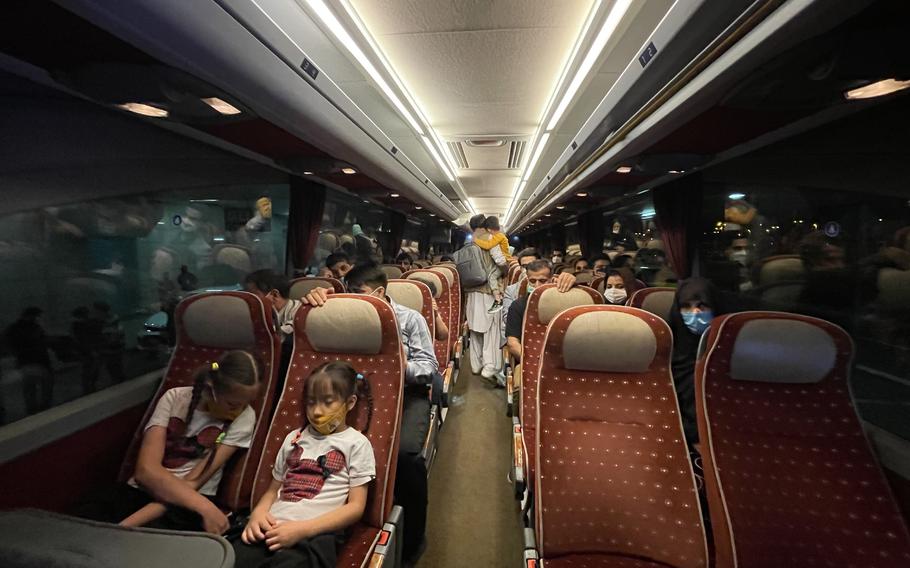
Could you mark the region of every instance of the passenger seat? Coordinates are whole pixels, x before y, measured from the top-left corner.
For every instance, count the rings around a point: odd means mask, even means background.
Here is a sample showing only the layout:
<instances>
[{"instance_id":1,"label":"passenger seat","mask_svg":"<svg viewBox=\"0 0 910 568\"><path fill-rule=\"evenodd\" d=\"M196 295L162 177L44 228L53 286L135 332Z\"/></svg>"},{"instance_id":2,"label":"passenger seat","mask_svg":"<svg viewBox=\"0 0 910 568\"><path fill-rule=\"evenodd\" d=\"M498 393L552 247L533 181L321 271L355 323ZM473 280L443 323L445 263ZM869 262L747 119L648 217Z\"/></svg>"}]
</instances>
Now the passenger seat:
<instances>
[{"instance_id":1,"label":"passenger seat","mask_svg":"<svg viewBox=\"0 0 910 568\"><path fill-rule=\"evenodd\" d=\"M670 315L673 309L675 299L676 289L669 287L652 287L648 288L643 288L634 292L627 302L628 306L642 309L660 317L665 321L669 323Z\"/></svg>"},{"instance_id":2,"label":"passenger seat","mask_svg":"<svg viewBox=\"0 0 910 568\"><path fill-rule=\"evenodd\" d=\"M705 352L696 365L696 406L708 502L711 513L718 568L768 568L786 566L893 568L910 566L910 534L863 431L851 398L849 379L854 351L850 336L838 326L816 318L783 312L744 312L715 318L705 340Z\"/></svg>"},{"instance_id":3,"label":"passenger seat","mask_svg":"<svg viewBox=\"0 0 910 568\"><path fill-rule=\"evenodd\" d=\"M402 508L392 506L402 407L402 387L404 380L405 360L393 307L383 300L363 295L338 294L330 296L323 307L303 306L295 316L294 351L291 366L268 433L267 441L256 471L252 502L256 503L271 484L274 461L287 434L307 424L304 397L306 379L312 370L323 363L338 360L347 360L370 381L374 410L366 435L372 444L376 461L376 479L372 482L363 518L347 531L348 536L337 562L337 567L395 566L399 555ZM348 424L362 431L366 423L366 405L360 401L348 417Z\"/></svg>"},{"instance_id":4,"label":"passenger seat","mask_svg":"<svg viewBox=\"0 0 910 568\"><path fill-rule=\"evenodd\" d=\"M670 369L673 342L669 326L657 316L638 309L619 306L585 306L570 308L551 320L544 339L537 399L536 461L534 529L526 529L525 565L540 562L548 568L606 567L653 568L701 568L707 566L708 554L696 484L684 437Z\"/></svg>"},{"instance_id":5,"label":"passenger seat","mask_svg":"<svg viewBox=\"0 0 910 568\"><path fill-rule=\"evenodd\" d=\"M175 310L177 342L163 380L134 436L118 477L123 483L133 475L145 427L161 396L172 387L192 386L197 369L219 359L226 351L237 349L247 350L255 356L260 366L261 389L252 406L256 414L254 436L248 451L238 451L225 467L217 499L221 507L234 511L249 507L249 496L252 489L253 474L265 441L265 437L271 418L281 350L281 341L274 326L270 307L255 295L247 292L214 292L194 295L182 301Z\"/></svg>"},{"instance_id":6,"label":"passenger seat","mask_svg":"<svg viewBox=\"0 0 910 568\"><path fill-rule=\"evenodd\" d=\"M345 291L342 282L334 278L322 277L305 277L293 279L290 283L289 299L300 300L306 296L309 292L318 287L325 288L331 290L335 293L341 293Z\"/></svg>"}]
</instances>

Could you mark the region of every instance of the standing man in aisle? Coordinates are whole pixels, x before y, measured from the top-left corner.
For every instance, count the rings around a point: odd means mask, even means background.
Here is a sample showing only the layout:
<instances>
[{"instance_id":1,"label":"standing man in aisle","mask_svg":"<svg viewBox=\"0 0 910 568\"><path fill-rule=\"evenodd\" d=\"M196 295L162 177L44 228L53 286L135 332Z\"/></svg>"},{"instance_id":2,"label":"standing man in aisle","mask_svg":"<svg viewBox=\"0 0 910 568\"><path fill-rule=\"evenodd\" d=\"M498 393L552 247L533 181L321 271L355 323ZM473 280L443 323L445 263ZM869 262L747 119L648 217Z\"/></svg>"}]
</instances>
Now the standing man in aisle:
<instances>
[{"instance_id":1,"label":"standing man in aisle","mask_svg":"<svg viewBox=\"0 0 910 568\"><path fill-rule=\"evenodd\" d=\"M498 371L502 368L501 335L501 325L502 311L490 311L496 299L488 282L481 285L465 289L466 297L466 317L470 334L470 359L472 371L487 379L494 379ZM507 266L507 260L498 246L479 255L485 273L491 273L500 266ZM470 227L473 232L473 241L489 238L487 230L483 228L486 219L484 215L480 214L469 219ZM471 243L464 246L476 246Z\"/></svg>"}]
</instances>

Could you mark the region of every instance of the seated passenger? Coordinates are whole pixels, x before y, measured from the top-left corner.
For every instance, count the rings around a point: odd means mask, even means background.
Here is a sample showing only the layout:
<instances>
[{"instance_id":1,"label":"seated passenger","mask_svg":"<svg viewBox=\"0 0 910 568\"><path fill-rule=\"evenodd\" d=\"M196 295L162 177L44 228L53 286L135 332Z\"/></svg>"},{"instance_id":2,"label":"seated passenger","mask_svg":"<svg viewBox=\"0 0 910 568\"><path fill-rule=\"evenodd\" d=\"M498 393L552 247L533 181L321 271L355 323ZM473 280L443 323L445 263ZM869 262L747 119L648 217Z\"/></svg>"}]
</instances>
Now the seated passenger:
<instances>
[{"instance_id":1,"label":"seated passenger","mask_svg":"<svg viewBox=\"0 0 910 568\"><path fill-rule=\"evenodd\" d=\"M561 292L566 292L574 286L576 279L574 275L565 272L553 279L551 265L545 260L536 260L526 265L524 269L527 281L525 290L520 291L520 297L512 303L507 314L506 333L508 352L519 362L521 358L521 345L523 321L530 293L538 286L553 281L557 284L557 289Z\"/></svg>"},{"instance_id":2,"label":"seated passenger","mask_svg":"<svg viewBox=\"0 0 910 568\"><path fill-rule=\"evenodd\" d=\"M582 271L589 269L589 263L585 258L580 258L575 261L573 266L573 270L576 274Z\"/></svg>"},{"instance_id":3,"label":"seated passenger","mask_svg":"<svg viewBox=\"0 0 910 568\"><path fill-rule=\"evenodd\" d=\"M256 420L255 413L250 406L260 389L258 366L253 356L244 350L227 351L217 362L208 363L198 370L193 387L174 387L163 394L146 426L133 477L126 483L107 488L78 509L78 516L100 521L118 523L127 526L149 526L179 530L202 530L220 536L228 527L228 518L211 500L217 492L224 466L238 449L250 447Z\"/></svg>"},{"instance_id":4,"label":"seated passenger","mask_svg":"<svg viewBox=\"0 0 910 568\"><path fill-rule=\"evenodd\" d=\"M425 532L428 491L426 464L420 455L429 430L430 404L428 390L438 372L438 367L433 344L426 321L420 313L392 301L385 293L388 281L386 274L376 264L357 265L347 275L347 286L350 293L370 295L388 301L394 309L407 361L403 402L403 408L394 499L407 511L408 521L405 525L403 540L403 556L406 561L415 561L420 552ZM328 289L316 288L306 295L305 301L311 305L323 306L328 298Z\"/></svg>"},{"instance_id":5,"label":"seated passenger","mask_svg":"<svg viewBox=\"0 0 910 568\"><path fill-rule=\"evenodd\" d=\"M670 325L673 335L672 373L680 409L686 441L690 446L698 442L698 435L695 408L694 372L698 346L701 336L708 328L713 318L724 313L718 291L711 282L702 278L690 278L680 282L670 314Z\"/></svg>"},{"instance_id":6,"label":"seated passenger","mask_svg":"<svg viewBox=\"0 0 910 568\"><path fill-rule=\"evenodd\" d=\"M395 263L398 264L402 271L406 272L410 271L413 267L413 261L410 255L406 253L402 252L396 258Z\"/></svg>"},{"instance_id":7,"label":"seated passenger","mask_svg":"<svg viewBox=\"0 0 910 568\"><path fill-rule=\"evenodd\" d=\"M294 317L302 304L300 300L289 299L290 289L290 282L288 278L269 269L263 269L248 274L243 281L245 290L256 295L264 300L268 300L272 307L276 325L282 336L283 343L287 343L288 339L292 336L294 329Z\"/></svg>"},{"instance_id":8,"label":"seated passenger","mask_svg":"<svg viewBox=\"0 0 910 568\"><path fill-rule=\"evenodd\" d=\"M336 540L342 531L360 520L365 509L369 484L375 477L375 459L370 441L361 433L347 425L346 417L361 396L368 404L368 421L372 414L372 401L368 381L346 361L335 361L318 366L307 379L305 398L307 425L288 434L275 460L272 483L252 511L240 539L233 542L236 568L258 568L288 566L304 568L333 568L336 564Z\"/></svg>"},{"instance_id":9,"label":"seated passenger","mask_svg":"<svg viewBox=\"0 0 910 568\"><path fill-rule=\"evenodd\" d=\"M609 269L606 273L606 279L604 285L604 296L607 303L611 305L625 305L628 298L637 288L634 277L629 269Z\"/></svg>"},{"instance_id":10,"label":"seated passenger","mask_svg":"<svg viewBox=\"0 0 910 568\"><path fill-rule=\"evenodd\" d=\"M604 254L599 254L592 258L592 265L593 271L595 276L605 277L607 269L610 267L610 260L608 256Z\"/></svg>"},{"instance_id":11,"label":"seated passenger","mask_svg":"<svg viewBox=\"0 0 910 568\"><path fill-rule=\"evenodd\" d=\"M341 252L329 255L326 259L326 266L331 272L334 278L343 281L346 275L353 267L350 258L346 253Z\"/></svg>"}]
</instances>

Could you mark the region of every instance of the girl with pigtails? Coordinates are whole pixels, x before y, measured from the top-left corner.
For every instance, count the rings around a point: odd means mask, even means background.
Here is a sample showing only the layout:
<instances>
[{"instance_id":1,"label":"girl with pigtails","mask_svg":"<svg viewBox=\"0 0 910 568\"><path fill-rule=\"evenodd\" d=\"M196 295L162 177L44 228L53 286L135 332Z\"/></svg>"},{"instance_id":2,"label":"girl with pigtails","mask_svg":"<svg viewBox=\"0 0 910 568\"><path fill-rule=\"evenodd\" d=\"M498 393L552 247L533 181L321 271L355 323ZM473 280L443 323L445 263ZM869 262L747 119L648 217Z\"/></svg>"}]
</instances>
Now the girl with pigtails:
<instances>
[{"instance_id":1,"label":"girl with pigtails","mask_svg":"<svg viewBox=\"0 0 910 568\"><path fill-rule=\"evenodd\" d=\"M256 421L255 412L250 406L259 393L259 367L254 357L246 351L236 350L225 353L219 360L207 363L197 371L193 386L171 388L162 395L146 425L133 477L125 484L109 488L80 509L79 516L129 526L149 526L179 530L202 530L214 534L222 534L229 526L228 518L211 500L217 492L224 466L238 449L250 447Z\"/></svg>"},{"instance_id":2,"label":"girl with pigtails","mask_svg":"<svg viewBox=\"0 0 910 568\"><path fill-rule=\"evenodd\" d=\"M272 483L253 510L240 539L233 542L236 568L334 568L336 560L336 544L344 530L362 518L366 503L369 483L375 478L375 460L371 444L364 434L347 425L346 418L360 399L367 404L367 431L374 407L368 381L346 361L336 361L324 364L313 370L306 382L304 397L308 425L290 432L285 439L275 461Z\"/></svg>"}]
</instances>

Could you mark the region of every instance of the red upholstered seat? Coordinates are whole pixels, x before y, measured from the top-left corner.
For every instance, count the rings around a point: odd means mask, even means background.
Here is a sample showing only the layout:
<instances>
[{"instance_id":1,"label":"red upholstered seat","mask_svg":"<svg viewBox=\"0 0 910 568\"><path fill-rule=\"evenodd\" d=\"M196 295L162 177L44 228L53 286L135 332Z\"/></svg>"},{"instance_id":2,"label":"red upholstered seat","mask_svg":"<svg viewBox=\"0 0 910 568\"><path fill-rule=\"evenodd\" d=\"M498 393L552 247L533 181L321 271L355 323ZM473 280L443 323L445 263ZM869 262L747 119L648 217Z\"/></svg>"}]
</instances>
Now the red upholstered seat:
<instances>
[{"instance_id":1,"label":"red upholstered seat","mask_svg":"<svg viewBox=\"0 0 910 568\"><path fill-rule=\"evenodd\" d=\"M540 364L538 389L537 470L535 481L535 532L543 566L592 566L697 568L707 566L707 548L694 476L690 464L671 375L672 334L667 324L656 316L638 309L618 306L582 306L563 311L550 322L544 342L545 348Z\"/></svg>"},{"instance_id":2,"label":"red upholstered seat","mask_svg":"<svg viewBox=\"0 0 910 568\"><path fill-rule=\"evenodd\" d=\"M313 289L317 287L327 288L335 293L340 293L344 292L344 286L340 281L334 278L322 277L307 277L294 279L290 283L289 299L299 299L304 297Z\"/></svg>"},{"instance_id":3,"label":"red upholstered seat","mask_svg":"<svg viewBox=\"0 0 910 568\"><path fill-rule=\"evenodd\" d=\"M404 272L400 265L394 264L384 264L380 267L389 279L396 279L401 278Z\"/></svg>"},{"instance_id":4,"label":"red upholstered seat","mask_svg":"<svg viewBox=\"0 0 910 568\"><path fill-rule=\"evenodd\" d=\"M448 339L440 341L434 338L434 348L440 369L444 369L449 359L454 336L457 335L451 323L454 317L456 295L450 284L451 280L444 271L436 267L430 269L418 269L409 271L403 275L404 280L416 278L432 281L437 289L436 299L440 314L449 327L450 332Z\"/></svg>"},{"instance_id":5,"label":"red upholstered seat","mask_svg":"<svg viewBox=\"0 0 910 568\"><path fill-rule=\"evenodd\" d=\"M435 317L433 317L432 304L433 297L428 286L421 282L415 280L395 279L390 279L386 290L389 297L397 303L421 313L428 325L430 336L435 338ZM436 356L440 368L444 367L445 359L440 360L440 354L437 349ZM437 295L439 289L437 285Z\"/></svg>"},{"instance_id":6,"label":"red upholstered seat","mask_svg":"<svg viewBox=\"0 0 910 568\"><path fill-rule=\"evenodd\" d=\"M666 321L669 321L670 313L672 309L675 297L676 289L667 287L651 287L640 289L634 292L627 302L628 306L642 309L659 316Z\"/></svg>"},{"instance_id":7,"label":"red upholstered seat","mask_svg":"<svg viewBox=\"0 0 910 568\"><path fill-rule=\"evenodd\" d=\"M554 283L536 287L529 297L522 330L522 353L521 412L520 419L528 473L525 480L529 487L533 484L535 467L535 439L537 412L537 385L540 360L544 350L544 338L547 327L553 317L563 310L577 306L603 304L604 298L594 290L584 286L577 286L565 293L559 293Z\"/></svg>"},{"instance_id":8,"label":"red upholstered seat","mask_svg":"<svg viewBox=\"0 0 910 568\"><path fill-rule=\"evenodd\" d=\"M225 468L218 496L219 503L228 509L237 510L249 506L249 498L256 466L265 441L265 437L271 417L280 355L280 340L274 327L270 306L265 305L257 296L246 292L217 292L193 295L181 302L175 310L177 342L163 381L152 400L128 451L120 473L121 482L129 479L133 474L145 426L161 396L172 387L192 386L197 369L218 359L228 350L243 349L254 355L260 365L261 391L252 406L256 413L256 426L250 450L237 453Z\"/></svg>"},{"instance_id":9,"label":"red upholstered seat","mask_svg":"<svg viewBox=\"0 0 910 568\"><path fill-rule=\"evenodd\" d=\"M303 306L295 316L294 350L284 389L278 402L255 479L253 502L257 502L272 481L272 469L280 446L289 432L306 424L304 397L306 379L314 368L328 361L347 360L370 381L373 401L373 415L366 435L373 445L377 476L371 485L364 517L352 529L352 535L340 553L338 566L363 566L372 552L375 538L391 512L398 446L405 362L396 320L391 305L384 301L370 296L351 294L332 294L323 307ZM366 406L361 399L348 417L349 424L362 431L366 425Z\"/></svg>"},{"instance_id":10,"label":"red upholstered seat","mask_svg":"<svg viewBox=\"0 0 910 568\"><path fill-rule=\"evenodd\" d=\"M461 325L464 320L463 307L463 296L459 276L455 265L450 263L444 263L433 267L433 269L443 271L446 275L452 293L452 297L450 318L447 322L450 330L449 344L450 352L454 346L460 333Z\"/></svg>"},{"instance_id":11,"label":"red upholstered seat","mask_svg":"<svg viewBox=\"0 0 910 568\"><path fill-rule=\"evenodd\" d=\"M840 327L816 318L781 312L745 312L716 318L706 340L707 351L696 366L697 414L718 568L802 566L885 568L910 566L910 535L867 441L852 402L848 379L854 352L850 337Z\"/></svg>"}]
</instances>

